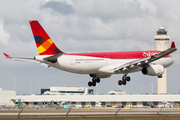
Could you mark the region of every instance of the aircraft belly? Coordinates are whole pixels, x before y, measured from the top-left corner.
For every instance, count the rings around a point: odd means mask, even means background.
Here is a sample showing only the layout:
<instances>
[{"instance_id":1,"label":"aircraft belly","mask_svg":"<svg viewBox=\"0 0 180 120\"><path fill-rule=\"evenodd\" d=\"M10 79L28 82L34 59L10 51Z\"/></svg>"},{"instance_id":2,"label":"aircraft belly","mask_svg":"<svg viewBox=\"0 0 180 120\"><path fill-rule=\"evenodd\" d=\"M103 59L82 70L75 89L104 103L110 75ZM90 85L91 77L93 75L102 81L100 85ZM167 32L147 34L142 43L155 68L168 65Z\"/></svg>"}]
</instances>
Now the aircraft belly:
<instances>
[{"instance_id":1,"label":"aircraft belly","mask_svg":"<svg viewBox=\"0 0 180 120\"><path fill-rule=\"evenodd\" d=\"M91 61L82 61L78 60L80 61L75 60L80 58L77 57L78 56L63 56L59 58L58 61L60 65L60 69L63 70L74 73L83 74L91 74L95 73L93 74L97 73L97 72L100 66L104 64L101 60L101 62ZM77 59L73 58L76 57L76 58ZM83 58L86 59L88 58Z\"/></svg>"}]
</instances>

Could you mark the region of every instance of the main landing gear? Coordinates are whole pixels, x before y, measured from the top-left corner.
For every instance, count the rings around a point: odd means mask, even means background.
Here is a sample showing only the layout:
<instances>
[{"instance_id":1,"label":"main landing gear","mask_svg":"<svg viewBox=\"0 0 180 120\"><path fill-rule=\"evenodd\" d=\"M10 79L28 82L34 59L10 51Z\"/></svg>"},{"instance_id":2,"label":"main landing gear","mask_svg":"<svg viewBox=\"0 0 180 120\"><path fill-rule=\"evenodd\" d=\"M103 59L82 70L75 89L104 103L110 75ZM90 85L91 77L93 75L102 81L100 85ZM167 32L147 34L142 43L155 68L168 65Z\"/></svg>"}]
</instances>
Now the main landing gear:
<instances>
[{"instance_id":1,"label":"main landing gear","mask_svg":"<svg viewBox=\"0 0 180 120\"><path fill-rule=\"evenodd\" d=\"M126 85L127 82L129 82L131 78L129 76L128 77L126 73L122 78L122 80L119 80L118 83L120 85Z\"/></svg>"},{"instance_id":2,"label":"main landing gear","mask_svg":"<svg viewBox=\"0 0 180 120\"><path fill-rule=\"evenodd\" d=\"M100 83L100 78L97 78L96 75L92 74L90 74L90 77L92 77L92 81L89 81L88 84L89 87L94 86L96 86L96 83Z\"/></svg>"}]
</instances>

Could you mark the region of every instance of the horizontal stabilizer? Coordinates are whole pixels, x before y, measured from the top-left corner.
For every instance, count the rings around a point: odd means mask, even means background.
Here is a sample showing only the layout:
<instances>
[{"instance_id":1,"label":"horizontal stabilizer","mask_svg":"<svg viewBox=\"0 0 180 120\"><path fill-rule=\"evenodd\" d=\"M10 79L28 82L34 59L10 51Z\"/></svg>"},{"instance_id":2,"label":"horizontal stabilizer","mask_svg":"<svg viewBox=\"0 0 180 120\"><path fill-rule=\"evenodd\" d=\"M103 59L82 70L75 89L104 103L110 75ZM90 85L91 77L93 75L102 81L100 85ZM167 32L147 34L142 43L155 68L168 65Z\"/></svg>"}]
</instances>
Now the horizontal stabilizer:
<instances>
[{"instance_id":1,"label":"horizontal stabilizer","mask_svg":"<svg viewBox=\"0 0 180 120\"><path fill-rule=\"evenodd\" d=\"M4 54L6 58L11 59L15 59L13 60L19 61L32 62L39 62L37 63L41 62L34 59L35 58L31 58L17 57L12 57L5 53L2 54Z\"/></svg>"},{"instance_id":2,"label":"horizontal stabilizer","mask_svg":"<svg viewBox=\"0 0 180 120\"><path fill-rule=\"evenodd\" d=\"M9 54L3 53L6 57L7 58L13 58L8 55Z\"/></svg>"}]
</instances>

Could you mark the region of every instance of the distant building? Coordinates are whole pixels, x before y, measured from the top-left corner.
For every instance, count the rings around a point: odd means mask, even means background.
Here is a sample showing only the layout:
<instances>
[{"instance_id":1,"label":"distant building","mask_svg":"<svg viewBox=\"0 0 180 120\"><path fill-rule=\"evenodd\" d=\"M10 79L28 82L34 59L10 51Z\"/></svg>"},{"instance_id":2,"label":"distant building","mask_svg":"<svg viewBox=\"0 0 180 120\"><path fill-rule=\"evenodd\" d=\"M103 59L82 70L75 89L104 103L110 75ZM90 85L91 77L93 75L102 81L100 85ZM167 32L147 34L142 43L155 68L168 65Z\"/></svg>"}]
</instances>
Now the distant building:
<instances>
[{"instance_id":1,"label":"distant building","mask_svg":"<svg viewBox=\"0 0 180 120\"><path fill-rule=\"evenodd\" d=\"M17 107L19 99L21 99L21 103L25 104L27 106L39 106L46 105L50 106L57 105L61 105L65 104L72 105L78 108L83 108L88 106L95 107L95 106L104 107L111 105L111 106L122 105L128 107L132 106L145 107L150 107L151 105L159 107L162 107L167 103L170 105L166 107L172 107L172 105L180 104L180 95L178 94L152 94L135 94L115 95L81 95L75 94L77 95L16 95L14 98L12 95L11 99L7 100L8 101L12 100Z\"/></svg>"},{"instance_id":2,"label":"distant building","mask_svg":"<svg viewBox=\"0 0 180 120\"><path fill-rule=\"evenodd\" d=\"M167 107L172 107L172 105L180 105L180 94L132 94L125 94L125 92L118 90L113 90L109 92L109 95L99 95L87 94L91 89L90 90L85 87L51 87L49 92L51 93L48 95L42 94L44 95L34 95L36 94L30 95L16 95L16 92L12 90L1 90L0 93L0 108L19 106L23 105L32 107L33 106L49 106L53 107L54 105L56 106L60 106L66 104L77 107L78 108L83 108L88 106L93 107L102 107L117 106L122 105L128 107L136 106L141 107L150 107L151 105L161 107L163 107L166 103ZM55 93L59 93L64 91L65 89L68 93L55 94L50 90L54 90ZM81 93L84 91L84 94Z\"/></svg>"},{"instance_id":3,"label":"distant building","mask_svg":"<svg viewBox=\"0 0 180 120\"><path fill-rule=\"evenodd\" d=\"M14 97L16 97L16 91L10 90L4 90L0 89L0 107L4 106L5 107L10 106L14 106L14 103L10 100Z\"/></svg>"},{"instance_id":4,"label":"distant building","mask_svg":"<svg viewBox=\"0 0 180 120\"><path fill-rule=\"evenodd\" d=\"M93 91L94 93L93 89L89 89L86 87L50 87L50 89L41 89L41 94L50 95L75 95L79 94L83 95L94 94Z\"/></svg>"},{"instance_id":5,"label":"distant building","mask_svg":"<svg viewBox=\"0 0 180 120\"><path fill-rule=\"evenodd\" d=\"M111 91L107 93L110 95L122 95L126 94L124 91L120 90L111 90Z\"/></svg>"}]
</instances>

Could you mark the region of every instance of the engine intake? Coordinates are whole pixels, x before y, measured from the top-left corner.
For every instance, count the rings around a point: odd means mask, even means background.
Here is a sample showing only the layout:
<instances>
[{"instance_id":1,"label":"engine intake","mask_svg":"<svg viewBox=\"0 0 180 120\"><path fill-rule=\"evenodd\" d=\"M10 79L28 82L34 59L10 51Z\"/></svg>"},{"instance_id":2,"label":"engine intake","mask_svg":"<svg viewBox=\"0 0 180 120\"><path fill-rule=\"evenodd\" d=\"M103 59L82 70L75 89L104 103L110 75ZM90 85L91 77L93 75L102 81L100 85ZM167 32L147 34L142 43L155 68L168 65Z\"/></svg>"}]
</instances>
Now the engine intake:
<instances>
[{"instance_id":1,"label":"engine intake","mask_svg":"<svg viewBox=\"0 0 180 120\"><path fill-rule=\"evenodd\" d=\"M164 67L161 65L151 65L147 67L145 67L142 69L142 73L145 75L156 76L161 76L164 72Z\"/></svg>"}]
</instances>

